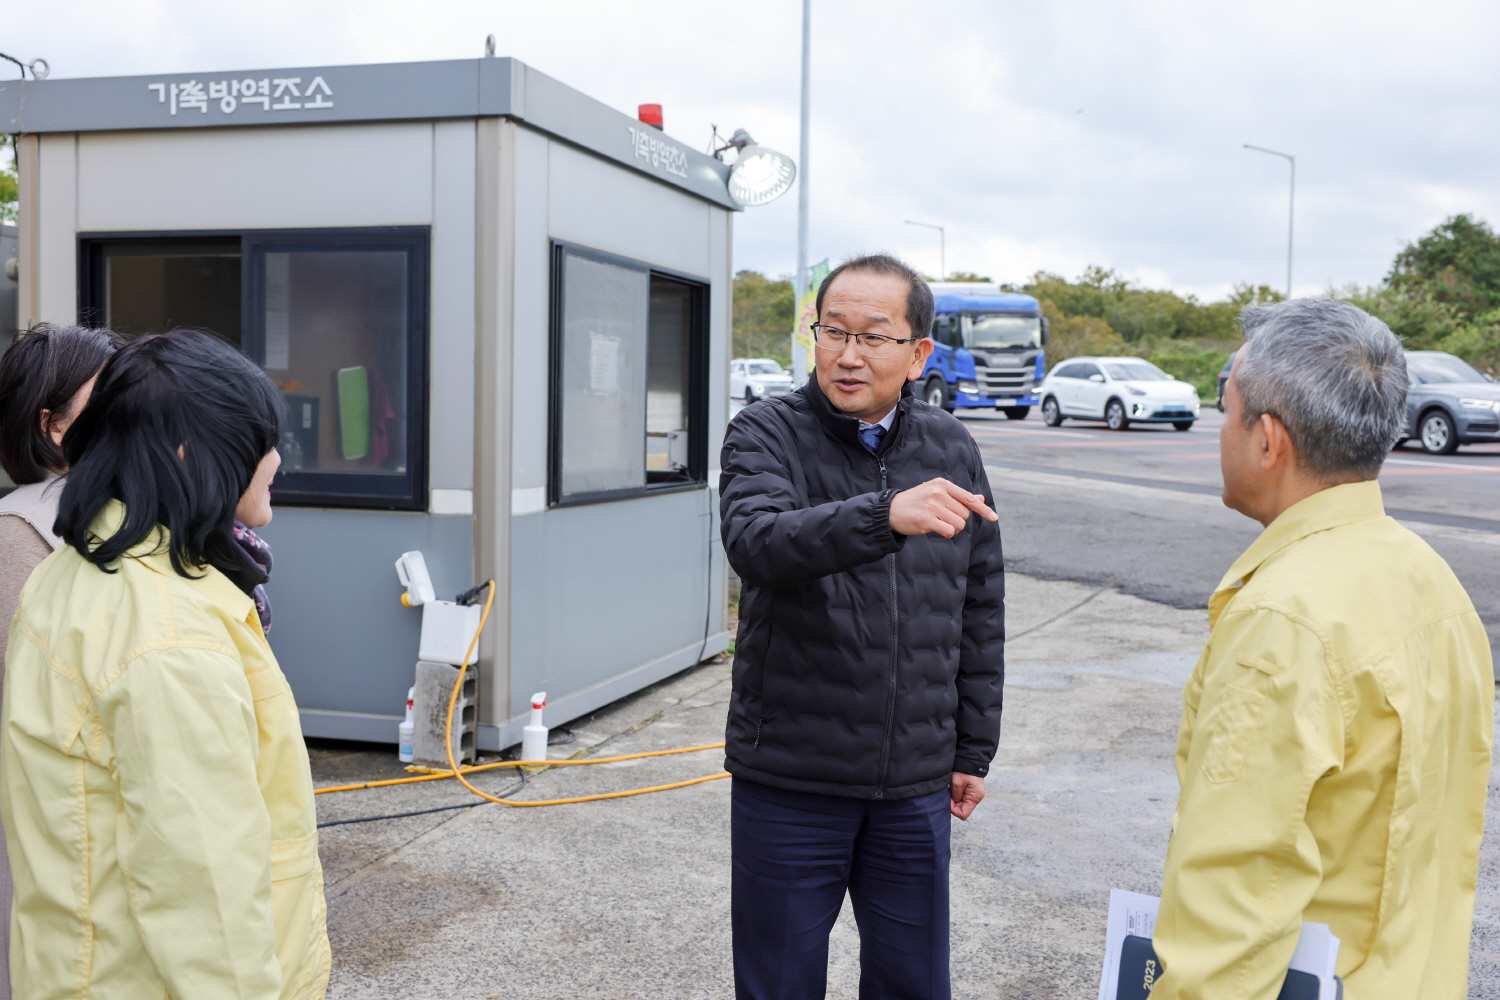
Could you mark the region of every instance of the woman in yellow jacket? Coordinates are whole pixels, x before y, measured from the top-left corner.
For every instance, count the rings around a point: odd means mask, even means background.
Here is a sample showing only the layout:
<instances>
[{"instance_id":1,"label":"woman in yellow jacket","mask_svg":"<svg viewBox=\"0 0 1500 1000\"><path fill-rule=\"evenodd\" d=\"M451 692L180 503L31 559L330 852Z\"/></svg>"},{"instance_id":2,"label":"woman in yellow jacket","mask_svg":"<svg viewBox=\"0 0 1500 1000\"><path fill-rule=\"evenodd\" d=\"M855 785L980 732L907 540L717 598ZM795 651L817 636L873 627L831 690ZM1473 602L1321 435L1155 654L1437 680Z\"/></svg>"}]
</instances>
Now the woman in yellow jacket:
<instances>
[{"instance_id":1,"label":"woman in yellow jacket","mask_svg":"<svg viewBox=\"0 0 1500 1000\"><path fill-rule=\"evenodd\" d=\"M16 895L11 923L11 977L16 998L307 1000L324 996L330 963L310 771L293 697L261 630L250 591L265 578L232 539L233 520L255 527L270 521L268 486L276 468L282 400L267 376L236 350L206 334L180 331L137 340L112 357L101 373L92 400L63 441L71 472L59 506L58 531L67 544L38 566L22 593L10 636L0 732L0 812L10 847Z\"/></svg>"}]
</instances>

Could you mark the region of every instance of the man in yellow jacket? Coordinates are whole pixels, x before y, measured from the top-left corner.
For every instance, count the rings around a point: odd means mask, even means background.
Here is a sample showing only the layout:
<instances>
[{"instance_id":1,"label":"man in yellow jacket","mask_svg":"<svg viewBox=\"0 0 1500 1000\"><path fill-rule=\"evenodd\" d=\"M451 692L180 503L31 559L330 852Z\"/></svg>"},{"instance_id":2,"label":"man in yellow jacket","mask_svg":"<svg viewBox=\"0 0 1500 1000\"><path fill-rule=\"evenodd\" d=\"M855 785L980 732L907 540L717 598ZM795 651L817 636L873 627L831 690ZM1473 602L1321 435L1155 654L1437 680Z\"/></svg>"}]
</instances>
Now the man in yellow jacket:
<instances>
[{"instance_id":1,"label":"man in yellow jacket","mask_svg":"<svg viewBox=\"0 0 1500 1000\"><path fill-rule=\"evenodd\" d=\"M1151 993L1152 1000L1272 1000L1278 995L1303 921L1326 923L1341 941L1337 966L1348 1000L1460 1000L1467 995L1468 953L1491 755L1495 685L1488 639L1467 595L1444 561L1418 537L1385 515L1376 476L1403 425L1407 378L1401 345L1387 327L1350 304L1328 300L1295 300L1244 312L1246 339L1227 385L1221 444L1225 504L1267 527L1228 572L1210 601L1211 636L1185 692L1177 759L1181 793L1167 855L1154 946L1166 970Z\"/></svg>"}]
</instances>

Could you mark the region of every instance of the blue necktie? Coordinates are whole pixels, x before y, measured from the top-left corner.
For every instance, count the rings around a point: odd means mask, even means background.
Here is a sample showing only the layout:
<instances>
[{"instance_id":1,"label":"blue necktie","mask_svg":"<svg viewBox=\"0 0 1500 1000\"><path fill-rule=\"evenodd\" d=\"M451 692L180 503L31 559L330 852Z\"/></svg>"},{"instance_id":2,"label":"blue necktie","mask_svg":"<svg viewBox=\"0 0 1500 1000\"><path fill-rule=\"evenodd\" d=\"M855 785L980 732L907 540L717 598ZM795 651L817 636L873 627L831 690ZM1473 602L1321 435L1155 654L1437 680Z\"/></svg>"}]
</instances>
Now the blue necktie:
<instances>
[{"instance_id":1,"label":"blue necktie","mask_svg":"<svg viewBox=\"0 0 1500 1000\"><path fill-rule=\"evenodd\" d=\"M862 444L872 453L877 451L883 438L887 432L887 428L879 424L859 430L859 437Z\"/></svg>"}]
</instances>

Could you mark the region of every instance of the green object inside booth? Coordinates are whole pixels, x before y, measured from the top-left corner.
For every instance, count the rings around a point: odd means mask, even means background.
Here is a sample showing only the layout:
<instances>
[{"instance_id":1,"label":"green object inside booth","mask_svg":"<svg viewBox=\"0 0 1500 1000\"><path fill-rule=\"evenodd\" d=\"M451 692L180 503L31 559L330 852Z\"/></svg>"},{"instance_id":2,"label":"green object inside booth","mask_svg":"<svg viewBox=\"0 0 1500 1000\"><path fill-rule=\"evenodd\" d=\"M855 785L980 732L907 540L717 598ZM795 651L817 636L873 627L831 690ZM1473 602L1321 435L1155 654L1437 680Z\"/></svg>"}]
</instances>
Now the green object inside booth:
<instances>
[{"instance_id":1,"label":"green object inside booth","mask_svg":"<svg viewBox=\"0 0 1500 1000\"><path fill-rule=\"evenodd\" d=\"M366 367L341 368L336 375L342 457L346 460L361 459L369 453L371 437L369 394L369 385Z\"/></svg>"}]
</instances>

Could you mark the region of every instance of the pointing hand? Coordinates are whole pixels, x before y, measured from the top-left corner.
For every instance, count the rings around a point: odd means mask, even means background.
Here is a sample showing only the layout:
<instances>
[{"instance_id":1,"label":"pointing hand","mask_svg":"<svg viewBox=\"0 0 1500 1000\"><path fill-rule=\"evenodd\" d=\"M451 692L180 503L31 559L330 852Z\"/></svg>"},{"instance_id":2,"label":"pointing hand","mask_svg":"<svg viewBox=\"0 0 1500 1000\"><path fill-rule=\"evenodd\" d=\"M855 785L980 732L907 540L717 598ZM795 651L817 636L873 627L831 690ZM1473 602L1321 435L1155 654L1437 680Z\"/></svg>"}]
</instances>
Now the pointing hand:
<instances>
[{"instance_id":1,"label":"pointing hand","mask_svg":"<svg viewBox=\"0 0 1500 1000\"><path fill-rule=\"evenodd\" d=\"M963 529L971 511L991 521L998 521L998 515L986 504L982 496L970 492L943 478L935 478L916 487L898 492L891 500L889 522L893 532L904 535L917 535L934 532L950 539Z\"/></svg>"}]
</instances>

